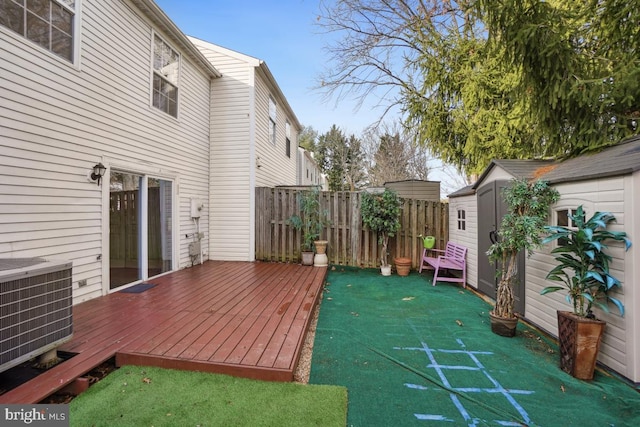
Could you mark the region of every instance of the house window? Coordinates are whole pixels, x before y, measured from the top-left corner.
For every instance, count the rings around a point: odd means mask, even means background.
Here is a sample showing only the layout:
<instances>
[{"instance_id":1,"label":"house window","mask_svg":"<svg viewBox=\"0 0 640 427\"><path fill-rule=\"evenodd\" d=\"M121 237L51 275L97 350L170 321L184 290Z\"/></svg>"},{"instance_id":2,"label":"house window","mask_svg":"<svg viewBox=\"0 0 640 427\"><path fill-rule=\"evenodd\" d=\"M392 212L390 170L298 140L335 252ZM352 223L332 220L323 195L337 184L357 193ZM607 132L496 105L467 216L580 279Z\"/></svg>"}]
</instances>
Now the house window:
<instances>
[{"instance_id":1,"label":"house window","mask_svg":"<svg viewBox=\"0 0 640 427\"><path fill-rule=\"evenodd\" d=\"M286 153L287 157L291 158L291 133L290 124L288 120L287 120L285 124L286 136Z\"/></svg>"},{"instance_id":2,"label":"house window","mask_svg":"<svg viewBox=\"0 0 640 427\"><path fill-rule=\"evenodd\" d=\"M459 209L457 211L457 226L458 230L466 230L466 214L465 210Z\"/></svg>"},{"instance_id":3,"label":"house window","mask_svg":"<svg viewBox=\"0 0 640 427\"><path fill-rule=\"evenodd\" d=\"M174 117L177 117L178 93L179 70L180 66L180 55L158 36L154 33L153 54L153 76L152 89L153 87L152 105L157 108Z\"/></svg>"},{"instance_id":4,"label":"house window","mask_svg":"<svg viewBox=\"0 0 640 427\"><path fill-rule=\"evenodd\" d=\"M8 28L46 49L73 63L74 41L74 22L78 0L0 0L0 25Z\"/></svg>"},{"instance_id":5,"label":"house window","mask_svg":"<svg viewBox=\"0 0 640 427\"><path fill-rule=\"evenodd\" d=\"M272 97L269 97L269 139L273 145L276 145L276 104Z\"/></svg>"}]
</instances>

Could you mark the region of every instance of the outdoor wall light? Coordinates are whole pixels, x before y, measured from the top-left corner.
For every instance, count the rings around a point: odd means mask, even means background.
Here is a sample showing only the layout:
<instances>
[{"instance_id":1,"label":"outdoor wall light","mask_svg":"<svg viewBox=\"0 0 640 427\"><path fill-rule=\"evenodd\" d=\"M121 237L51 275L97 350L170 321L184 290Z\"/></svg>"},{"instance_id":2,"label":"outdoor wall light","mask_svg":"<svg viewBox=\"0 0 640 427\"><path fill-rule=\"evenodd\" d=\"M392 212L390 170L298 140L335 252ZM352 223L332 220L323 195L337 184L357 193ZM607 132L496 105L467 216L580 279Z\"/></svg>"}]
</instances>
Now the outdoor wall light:
<instances>
[{"instance_id":1,"label":"outdoor wall light","mask_svg":"<svg viewBox=\"0 0 640 427\"><path fill-rule=\"evenodd\" d=\"M101 163L97 163L93 168L93 171L90 176L92 180L97 181L97 185L99 186L102 178L103 177L105 173L107 168Z\"/></svg>"}]
</instances>

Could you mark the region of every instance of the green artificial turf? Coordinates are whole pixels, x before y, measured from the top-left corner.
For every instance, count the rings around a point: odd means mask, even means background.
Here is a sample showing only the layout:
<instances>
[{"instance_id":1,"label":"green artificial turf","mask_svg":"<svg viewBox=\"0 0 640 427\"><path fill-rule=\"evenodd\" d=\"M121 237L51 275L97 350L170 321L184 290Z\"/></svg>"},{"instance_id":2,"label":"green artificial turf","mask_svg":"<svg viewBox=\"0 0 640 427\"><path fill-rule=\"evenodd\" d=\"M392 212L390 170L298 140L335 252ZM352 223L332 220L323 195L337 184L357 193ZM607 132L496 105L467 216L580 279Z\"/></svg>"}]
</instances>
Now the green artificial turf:
<instances>
[{"instance_id":1,"label":"green artificial turf","mask_svg":"<svg viewBox=\"0 0 640 427\"><path fill-rule=\"evenodd\" d=\"M147 367L125 366L112 373L97 383L70 403L70 426L203 426L346 426L347 392L344 387L309 385L258 381L221 375Z\"/></svg>"},{"instance_id":2,"label":"green artificial turf","mask_svg":"<svg viewBox=\"0 0 640 427\"><path fill-rule=\"evenodd\" d=\"M381 276L378 270L341 268L329 271L315 335L310 383L340 385L349 389L348 425L361 427L414 426L574 426L640 427L640 394L626 384L598 370L593 381L580 381L559 370L556 344L533 328L520 323L515 338L500 337L491 332L488 315L491 306L468 289L445 283L432 286L432 274L412 272L408 277Z\"/></svg>"}]
</instances>

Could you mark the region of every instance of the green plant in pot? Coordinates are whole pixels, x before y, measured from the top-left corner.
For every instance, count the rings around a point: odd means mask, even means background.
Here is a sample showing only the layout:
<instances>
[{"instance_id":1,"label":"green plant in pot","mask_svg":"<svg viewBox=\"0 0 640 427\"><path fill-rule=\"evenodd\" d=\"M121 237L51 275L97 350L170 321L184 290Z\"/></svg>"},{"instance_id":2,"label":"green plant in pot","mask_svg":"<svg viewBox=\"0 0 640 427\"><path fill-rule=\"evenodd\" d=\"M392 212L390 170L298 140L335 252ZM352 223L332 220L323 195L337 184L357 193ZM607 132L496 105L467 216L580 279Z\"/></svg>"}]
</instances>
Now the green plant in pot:
<instances>
[{"instance_id":1,"label":"green plant in pot","mask_svg":"<svg viewBox=\"0 0 640 427\"><path fill-rule=\"evenodd\" d=\"M401 200L395 191L387 188L382 193L376 194L365 192L362 193L361 204L361 214L363 222L370 230L376 232L378 236L378 242L381 246L381 271L383 275L389 275L391 266L388 262L388 244L389 238L394 236L401 226L400 220Z\"/></svg>"},{"instance_id":2,"label":"green plant in pot","mask_svg":"<svg viewBox=\"0 0 640 427\"><path fill-rule=\"evenodd\" d=\"M314 265L314 245L318 240L325 227L331 224L328 218L328 212L322 209L320 202L320 191L318 187L301 192L298 197L298 203L299 213L291 215L286 222L302 233L301 256L303 265ZM326 240L324 244L326 247Z\"/></svg>"},{"instance_id":3,"label":"green plant in pot","mask_svg":"<svg viewBox=\"0 0 640 427\"><path fill-rule=\"evenodd\" d=\"M534 248L540 246L550 207L560 198L558 192L542 180L530 181L523 179L513 179L509 187L503 190L502 194L507 206L507 212L502 219L495 241L486 252L490 260L499 263L499 276L496 291L496 302L494 308L490 313L492 331L498 335L510 337L515 336L518 318L514 312L514 288L517 284L517 275L518 253L525 250L530 256Z\"/></svg>"},{"instance_id":4,"label":"green plant in pot","mask_svg":"<svg viewBox=\"0 0 640 427\"><path fill-rule=\"evenodd\" d=\"M610 274L611 255L605 252L608 247L604 242L613 241L624 242L625 250L630 249L631 243L625 232L607 230L607 226L616 219L610 212L595 212L588 221L583 206L579 206L573 214L568 214L572 227L558 226L549 226L545 229L550 233L542 243L558 242L556 248L551 251L558 263L548 274L546 278L562 284L545 287L541 292L543 295L559 291L566 291L566 298L573 308L572 312L558 310L558 332L560 347L560 365L561 369L580 379L592 380L605 322L595 318L593 308L597 307L608 313L610 303L616 306L621 316L625 314L623 303L608 293L621 286L620 281Z\"/></svg>"}]
</instances>

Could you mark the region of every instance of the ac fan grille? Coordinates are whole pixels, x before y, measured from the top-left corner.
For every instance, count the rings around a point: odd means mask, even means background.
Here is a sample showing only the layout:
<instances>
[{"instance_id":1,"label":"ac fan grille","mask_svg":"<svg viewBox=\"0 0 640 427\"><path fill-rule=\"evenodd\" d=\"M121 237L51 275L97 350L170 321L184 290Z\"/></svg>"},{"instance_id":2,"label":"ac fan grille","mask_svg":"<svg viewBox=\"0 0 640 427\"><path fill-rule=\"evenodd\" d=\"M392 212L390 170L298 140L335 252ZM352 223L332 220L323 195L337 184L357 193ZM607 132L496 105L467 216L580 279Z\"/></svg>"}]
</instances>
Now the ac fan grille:
<instances>
[{"instance_id":1,"label":"ac fan grille","mask_svg":"<svg viewBox=\"0 0 640 427\"><path fill-rule=\"evenodd\" d=\"M38 273L21 278L0 282L0 371L8 365L15 366L15 361L26 357L30 358L41 353L40 349L46 348L59 342L63 342L72 335L72 272L70 264L66 263L63 269Z\"/></svg>"}]
</instances>

